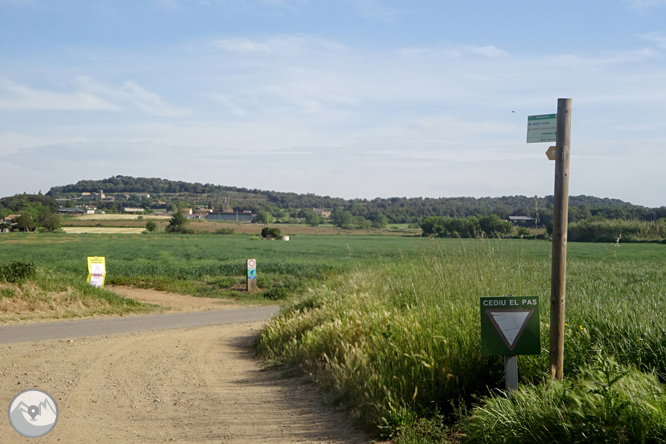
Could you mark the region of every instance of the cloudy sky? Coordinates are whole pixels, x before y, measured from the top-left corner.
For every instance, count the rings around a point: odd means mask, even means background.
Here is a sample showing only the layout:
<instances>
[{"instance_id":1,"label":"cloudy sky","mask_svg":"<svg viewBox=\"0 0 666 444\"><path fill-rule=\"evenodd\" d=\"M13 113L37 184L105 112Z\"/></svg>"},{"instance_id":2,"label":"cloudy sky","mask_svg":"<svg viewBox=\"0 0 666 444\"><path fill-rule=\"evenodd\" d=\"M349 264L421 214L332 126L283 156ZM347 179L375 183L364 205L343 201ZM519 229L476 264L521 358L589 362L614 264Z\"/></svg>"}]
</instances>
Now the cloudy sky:
<instances>
[{"instance_id":1,"label":"cloudy sky","mask_svg":"<svg viewBox=\"0 0 666 444\"><path fill-rule=\"evenodd\" d=\"M350 198L539 195L553 194L554 166L544 155L550 143L526 144L527 115L556 113L557 98L573 98L570 194L617 198L652 208L666 203L666 0L483 1L465 0L0 0L0 196L47 191L50 187L116 175L140 176Z\"/></svg>"}]
</instances>

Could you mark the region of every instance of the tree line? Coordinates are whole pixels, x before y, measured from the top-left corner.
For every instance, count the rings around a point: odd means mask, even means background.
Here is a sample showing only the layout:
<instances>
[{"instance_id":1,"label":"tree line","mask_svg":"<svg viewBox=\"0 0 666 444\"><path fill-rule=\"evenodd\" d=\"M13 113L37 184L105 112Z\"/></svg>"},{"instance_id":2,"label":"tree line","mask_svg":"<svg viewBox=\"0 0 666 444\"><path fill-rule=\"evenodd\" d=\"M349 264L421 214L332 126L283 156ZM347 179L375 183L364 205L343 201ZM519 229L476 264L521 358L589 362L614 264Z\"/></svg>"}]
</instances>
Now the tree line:
<instances>
[{"instance_id":1,"label":"tree line","mask_svg":"<svg viewBox=\"0 0 666 444\"><path fill-rule=\"evenodd\" d=\"M401 197L366 199L346 199L310 194L301 194L176 181L154 178L137 178L126 176L115 176L108 179L95 181L89 180L80 181L75 184L52 188L46 195L56 197L66 194L103 190L108 193L149 193L158 195L171 206L178 202L189 204L187 193L193 196L216 198L226 196L233 209L238 211L249 210L256 214L263 213L270 220L304 219L307 214L310 223L316 223L318 218L303 212L313 208L337 210L333 223L340 226L383 225L387 223L419 223L430 217L439 217L463 219L471 217L479 218L494 215L505 221L510 216L527 216L535 219L537 226L546 227L552 225L554 196L537 197L519 196L487 197L411 198ZM595 217L616 220L636 220L648 222L666 218L666 207L652 208L635 205L616 199L602 198L582 195L569 197L569 222L576 222ZM140 206L147 208L155 208L155 203L150 199L141 199ZM242 200L249 197L261 198L262 202L246 202Z\"/></svg>"}]
</instances>

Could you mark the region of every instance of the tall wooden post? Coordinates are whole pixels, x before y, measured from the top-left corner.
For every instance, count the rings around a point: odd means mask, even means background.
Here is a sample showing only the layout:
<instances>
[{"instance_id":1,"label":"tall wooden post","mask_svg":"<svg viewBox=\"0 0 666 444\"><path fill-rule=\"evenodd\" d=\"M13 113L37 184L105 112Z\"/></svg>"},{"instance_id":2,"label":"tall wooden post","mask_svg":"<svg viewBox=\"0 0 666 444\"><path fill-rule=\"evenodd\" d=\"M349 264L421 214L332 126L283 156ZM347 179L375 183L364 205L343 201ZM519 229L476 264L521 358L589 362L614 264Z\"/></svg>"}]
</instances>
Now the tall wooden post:
<instances>
[{"instance_id":1,"label":"tall wooden post","mask_svg":"<svg viewBox=\"0 0 666 444\"><path fill-rule=\"evenodd\" d=\"M550 319L550 347L549 356L551 377L563 380L563 371L565 308L566 266L568 219L570 144L572 100L559 98L557 107L555 177L554 210L552 240L553 240L551 284Z\"/></svg>"}]
</instances>

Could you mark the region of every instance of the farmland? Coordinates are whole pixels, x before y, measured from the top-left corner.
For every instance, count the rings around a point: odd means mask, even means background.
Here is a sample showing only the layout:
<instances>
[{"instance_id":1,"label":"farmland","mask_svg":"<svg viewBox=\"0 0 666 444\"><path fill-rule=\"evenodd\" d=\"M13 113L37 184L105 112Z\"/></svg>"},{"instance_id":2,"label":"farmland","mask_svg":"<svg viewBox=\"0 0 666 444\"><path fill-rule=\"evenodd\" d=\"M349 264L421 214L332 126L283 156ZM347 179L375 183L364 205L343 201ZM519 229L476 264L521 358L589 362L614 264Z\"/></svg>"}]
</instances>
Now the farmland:
<instances>
[{"instance_id":1,"label":"farmland","mask_svg":"<svg viewBox=\"0 0 666 444\"><path fill-rule=\"evenodd\" d=\"M285 302L284 314L265 327L258 346L263 358L302 368L331 390L365 424L403 442L437 442L465 435L471 442L493 442L499 436L516 438L505 442L541 442L566 439L573 443L595 430L609 439L625 435L628 443L644 432L648 442L664 439L662 428L651 426L666 418L662 383L666 374L666 323L661 315L666 309L666 250L663 244L570 244L567 289L567 335L565 351L565 383L559 386L547 381L547 354L520 358L519 368L523 397L516 396L507 407L504 396L489 389L503 387L502 358L480 358L478 297L512 294L537 296L541 305L542 348L547 352L550 284L550 244L546 241L483 239L433 239L414 237L354 235L311 236L298 234L289 242L255 240L252 235L174 235L30 234L10 233L0 237L0 264L16 260L34 261L42 276L60 276L71 281L85 281L87 256L106 256L110 283L167 289L201 296L232 297L240 301L260 302L270 296L296 295ZM250 296L238 290L243 279L245 258L257 258L261 294ZM572 405L538 403L534 400L556 396L564 390ZM560 434L555 424L540 432L539 423L546 424L555 408L564 418L557 425L565 428ZM535 429L531 439L525 437L524 427ZM615 417L598 417L603 412L612 411ZM576 404L588 406L584 412L575 409ZM638 395L627 400L633 386ZM603 404L616 400L613 409ZM414 435L431 441L415 441Z\"/></svg>"}]
</instances>

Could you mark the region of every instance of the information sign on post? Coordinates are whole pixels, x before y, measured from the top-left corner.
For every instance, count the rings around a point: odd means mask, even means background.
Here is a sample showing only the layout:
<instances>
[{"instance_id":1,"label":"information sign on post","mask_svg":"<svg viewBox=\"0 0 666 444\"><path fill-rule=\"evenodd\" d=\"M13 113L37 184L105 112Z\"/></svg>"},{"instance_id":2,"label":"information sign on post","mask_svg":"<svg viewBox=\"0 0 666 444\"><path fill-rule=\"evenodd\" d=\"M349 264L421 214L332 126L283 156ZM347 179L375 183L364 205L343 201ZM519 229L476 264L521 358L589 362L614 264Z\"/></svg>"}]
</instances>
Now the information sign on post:
<instances>
[{"instance_id":1,"label":"information sign on post","mask_svg":"<svg viewBox=\"0 0 666 444\"><path fill-rule=\"evenodd\" d=\"M89 275L87 280L89 285L101 288L104 286L105 274L106 274L105 263L105 257L87 257Z\"/></svg>"},{"instance_id":2,"label":"information sign on post","mask_svg":"<svg viewBox=\"0 0 666 444\"><path fill-rule=\"evenodd\" d=\"M248 292L252 292L256 291L257 287L257 281L256 262L255 258L247 260L246 269L247 270L246 277L246 281L247 285L246 287Z\"/></svg>"},{"instance_id":3,"label":"information sign on post","mask_svg":"<svg viewBox=\"0 0 666 444\"><path fill-rule=\"evenodd\" d=\"M527 143L556 142L557 122L557 114L546 114L544 115L540 115L528 116Z\"/></svg>"}]
</instances>

